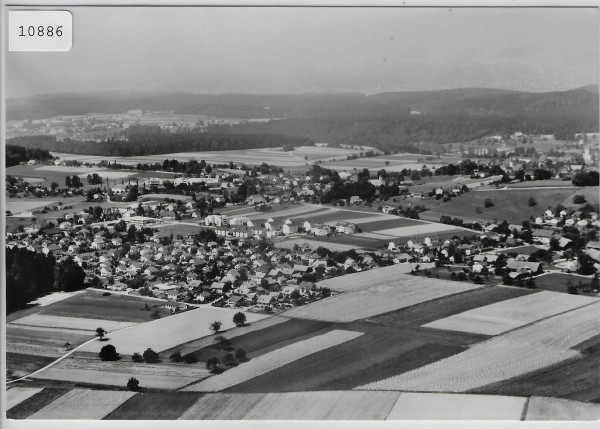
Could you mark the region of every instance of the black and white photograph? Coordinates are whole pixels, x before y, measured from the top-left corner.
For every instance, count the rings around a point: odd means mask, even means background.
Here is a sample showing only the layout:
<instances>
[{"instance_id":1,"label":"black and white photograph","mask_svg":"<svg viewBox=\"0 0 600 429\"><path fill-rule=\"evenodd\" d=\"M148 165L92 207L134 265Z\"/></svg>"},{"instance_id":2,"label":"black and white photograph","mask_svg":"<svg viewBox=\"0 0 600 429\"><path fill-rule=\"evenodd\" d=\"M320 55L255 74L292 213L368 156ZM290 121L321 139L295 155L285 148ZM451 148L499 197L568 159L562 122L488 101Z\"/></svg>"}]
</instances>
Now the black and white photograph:
<instances>
[{"instance_id":1,"label":"black and white photograph","mask_svg":"<svg viewBox=\"0 0 600 429\"><path fill-rule=\"evenodd\" d=\"M392 421L395 426L417 421L591 422L600 420L600 310L599 129L600 17L598 2L415 3L408 1L357 2L209 3L124 2L120 4L2 1L2 207L2 412L5 425L93 421L178 420L245 422L256 426L261 421Z\"/></svg>"}]
</instances>

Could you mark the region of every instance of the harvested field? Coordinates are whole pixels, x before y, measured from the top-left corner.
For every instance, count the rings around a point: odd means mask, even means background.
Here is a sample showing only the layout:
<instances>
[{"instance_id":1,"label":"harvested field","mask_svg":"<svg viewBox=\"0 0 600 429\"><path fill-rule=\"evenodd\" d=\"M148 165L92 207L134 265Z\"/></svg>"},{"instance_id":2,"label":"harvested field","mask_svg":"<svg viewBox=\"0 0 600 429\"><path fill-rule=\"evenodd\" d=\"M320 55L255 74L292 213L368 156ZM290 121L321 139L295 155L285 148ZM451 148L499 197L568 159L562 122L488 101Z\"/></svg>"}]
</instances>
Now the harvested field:
<instances>
[{"instance_id":1,"label":"harvested field","mask_svg":"<svg viewBox=\"0 0 600 429\"><path fill-rule=\"evenodd\" d=\"M569 400L554 398L536 397L532 397L529 401L525 418L526 421L538 421L542 420L547 421L549 420L554 421L592 420L596 421L600 419L600 405L596 404L588 404Z\"/></svg>"},{"instance_id":2,"label":"harvested field","mask_svg":"<svg viewBox=\"0 0 600 429\"><path fill-rule=\"evenodd\" d=\"M408 274L418 264L412 263L402 263L385 267L377 268L352 274L335 277L317 282L317 287L326 287L334 291L345 292L366 289L375 285L392 284L398 282L398 274ZM419 264L422 269L431 268L435 264Z\"/></svg>"},{"instance_id":3,"label":"harvested field","mask_svg":"<svg viewBox=\"0 0 600 429\"><path fill-rule=\"evenodd\" d=\"M45 308L41 309L40 313L44 315L78 317L88 319L102 319L120 322L145 322L153 320L150 315L153 311L158 310L161 317L172 316L170 312L164 308L164 303L159 301L155 301L128 295L116 294L108 296L103 296L102 290L93 290L89 289L86 293L80 294L68 299L53 304ZM150 311L145 310L146 303L149 307ZM108 329L105 325L101 327Z\"/></svg>"},{"instance_id":4,"label":"harvested field","mask_svg":"<svg viewBox=\"0 0 600 429\"><path fill-rule=\"evenodd\" d=\"M362 219L350 220L351 222L354 221L363 232L379 232L382 230L393 230L399 228L414 226L421 226L428 225L427 223L412 219L389 215L380 215Z\"/></svg>"},{"instance_id":5,"label":"harvested field","mask_svg":"<svg viewBox=\"0 0 600 429\"><path fill-rule=\"evenodd\" d=\"M45 296L39 298L30 303L38 306L43 307L56 303L83 293L85 293L84 289L79 291L71 292L55 292Z\"/></svg>"},{"instance_id":6,"label":"harvested field","mask_svg":"<svg viewBox=\"0 0 600 429\"><path fill-rule=\"evenodd\" d=\"M6 352L6 369L12 373L12 378L18 378L29 374L39 369L44 367L54 361L58 355L53 357L36 354L27 354Z\"/></svg>"},{"instance_id":7,"label":"harvested field","mask_svg":"<svg viewBox=\"0 0 600 429\"><path fill-rule=\"evenodd\" d=\"M389 414L386 420L507 420L520 421L527 398L521 397L454 394L433 393L401 393L398 400Z\"/></svg>"},{"instance_id":8,"label":"harvested field","mask_svg":"<svg viewBox=\"0 0 600 429\"><path fill-rule=\"evenodd\" d=\"M111 333L109 343L114 345L119 353L131 355L135 352L142 352L149 347L155 351L160 352L174 347L212 334L210 324L215 321L222 321L222 331L235 327L232 316L240 310L219 308L210 306L206 306L188 311L165 318L131 327L123 330ZM82 350L97 353L106 342L95 341L86 345ZM246 312L247 324L270 316L269 315ZM190 329L191 325L195 329Z\"/></svg>"},{"instance_id":9,"label":"harvested field","mask_svg":"<svg viewBox=\"0 0 600 429\"><path fill-rule=\"evenodd\" d=\"M15 215L23 211L30 210L38 208L42 208L46 206L50 206L56 203L56 201L50 201L43 199L38 199L36 200L29 200L9 201L5 201L5 209L12 212Z\"/></svg>"},{"instance_id":10,"label":"harvested field","mask_svg":"<svg viewBox=\"0 0 600 429\"><path fill-rule=\"evenodd\" d=\"M91 385L116 386L120 387L125 386L130 377L138 378L141 387L150 388L175 389L183 386L193 381L207 377L209 373L202 364L172 364L164 362L156 364L140 363L135 363L126 358L113 362L104 362L97 358L75 357L70 357L37 374L33 378L43 380L57 380L70 382L78 384Z\"/></svg>"},{"instance_id":11,"label":"harvested field","mask_svg":"<svg viewBox=\"0 0 600 429\"><path fill-rule=\"evenodd\" d=\"M68 392L68 389L62 389L46 388L41 391L26 399L18 404L7 410L6 415L7 419L25 419L36 412Z\"/></svg>"},{"instance_id":12,"label":"harvested field","mask_svg":"<svg viewBox=\"0 0 600 429\"><path fill-rule=\"evenodd\" d=\"M338 295L315 302L305 306L297 307L283 314L285 316L337 322L346 322L361 319L396 310L430 300L472 289L476 289L480 287L473 284L438 280L398 274L395 282L377 285L361 290Z\"/></svg>"},{"instance_id":13,"label":"harvested field","mask_svg":"<svg viewBox=\"0 0 600 429\"><path fill-rule=\"evenodd\" d=\"M95 331L98 327L102 327L109 332L135 325L135 323L98 319L92 319L36 314L31 314L10 323L9 326L28 326L40 328L49 328L72 329L78 331Z\"/></svg>"},{"instance_id":14,"label":"harvested field","mask_svg":"<svg viewBox=\"0 0 600 429\"><path fill-rule=\"evenodd\" d=\"M179 418L181 420L240 420L253 409L267 395L263 394L230 394L221 393L217 394L205 394L183 413Z\"/></svg>"},{"instance_id":15,"label":"harvested field","mask_svg":"<svg viewBox=\"0 0 600 429\"><path fill-rule=\"evenodd\" d=\"M5 331L6 339L6 351L12 353L28 354L42 356L58 357L64 353L64 345L67 341L74 347L88 340L93 336L91 332L85 331L36 328L8 324Z\"/></svg>"},{"instance_id":16,"label":"harvested field","mask_svg":"<svg viewBox=\"0 0 600 429\"><path fill-rule=\"evenodd\" d=\"M211 392L223 390L240 383L244 382L301 358L324 349L353 339L364 334L360 332L356 332L339 330L333 330L328 333L297 342L257 357L236 367L232 368L227 371L186 388L185 391L206 391Z\"/></svg>"},{"instance_id":17,"label":"harvested field","mask_svg":"<svg viewBox=\"0 0 600 429\"><path fill-rule=\"evenodd\" d=\"M101 419L117 407L135 394L134 392L124 391L92 390L86 389L73 389L55 400L40 410L30 416L29 419Z\"/></svg>"},{"instance_id":18,"label":"harvested field","mask_svg":"<svg viewBox=\"0 0 600 429\"><path fill-rule=\"evenodd\" d=\"M569 295L543 291L536 294L518 297L474 309L426 324L424 327L446 330L476 333L487 335L497 335L544 318L598 301L597 299L578 295Z\"/></svg>"},{"instance_id":19,"label":"harvested field","mask_svg":"<svg viewBox=\"0 0 600 429\"><path fill-rule=\"evenodd\" d=\"M268 394L245 415L244 420L278 420L282 419L299 420L382 420L386 418L398 398L399 394L395 392L378 392L378 395L371 395L367 392L350 392L336 391L334 392L310 392L276 393Z\"/></svg>"},{"instance_id":20,"label":"harvested field","mask_svg":"<svg viewBox=\"0 0 600 429\"><path fill-rule=\"evenodd\" d=\"M42 391L42 388L13 387L8 389L6 393L7 399L6 406L6 410L10 410L10 409L36 394Z\"/></svg>"},{"instance_id":21,"label":"harvested field","mask_svg":"<svg viewBox=\"0 0 600 429\"><path fill-rule=\"evenodd\" d=\"M202 395L201 393L187 392L145 392L139 393L123 403L110 413L104 417L104 420L175 420L199 399Z\"/></svg>"},{"instance_id":22,"label":"harvested field","mask_svg":"<svg viewBox=\"0 0 600 429\"><path fill-rule=\"evenodd\" d=\"M358 389L458 392L463 392L522 375L560 362L578 356L580 353L570 348L600 333L600 323L599 316L600 304L596 303L561 314L504 334L472 346L464 352L400 375L359 387Z\"/></svg>"},{"instance_id":23,"label":"harvested field","mask_svg":"<svg viewBox=\"0 0 600 429\"><path fill-rule=\"evenodd\" d=\"M321 351L297 360L282 367L228 389L227 392L245 393L336 390L348 390L357 386L418 368L424 365L463 351L460 340L451 345L431 343L412 332L406 333L396 329L392 330L383 329L384 333L378 334L382 330L377 327L373 331L345 343Z\"/></svg>"}]
</instances>

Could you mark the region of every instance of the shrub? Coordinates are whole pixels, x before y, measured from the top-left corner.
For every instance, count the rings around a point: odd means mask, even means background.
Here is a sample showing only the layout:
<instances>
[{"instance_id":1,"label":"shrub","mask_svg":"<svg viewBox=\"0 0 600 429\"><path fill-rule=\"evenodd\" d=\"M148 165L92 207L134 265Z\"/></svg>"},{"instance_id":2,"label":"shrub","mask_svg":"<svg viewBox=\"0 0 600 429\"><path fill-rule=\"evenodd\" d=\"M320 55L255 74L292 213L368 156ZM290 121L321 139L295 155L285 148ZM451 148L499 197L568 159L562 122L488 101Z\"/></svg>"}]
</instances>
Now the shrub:
<instances>
[{"instance_id":1,"label":"shrub","mask_svg":"<svg viewBox=\"0 0 600 429\"><path fill-rule=\"evenodd\" d=\"M229 353L225 355L223 359L224 359L224 364L230 366L231 366L235 365L236 361L236 360L233 354Z\"/></svg>"},{"instance_id":2,"label":"shrub","mask_svg":"<svg viewBox=\"0 0 600 429\"><path fill-rule=\"evenodd\" d=\"M237 326L241 326L245 324L247 319L245 314L242 312L237 312L233 317L233 321L236 325Z\"/></svg>"},{"instance_id":3,"label":"shrub","mask_svg":"<svg viewBox=\"0 0 600 429\"><path fill-rule=\"evenodd\" d=\"M533 206L537 205L537 202L535 198L534 197L530 197L528 201L528 206L532 207Z\"/></svg>"},{"instance_id":4,"label":"shrub","mask_svg":"<svg viewBox=\"0 0 600 429\"><path fill-rule=\"evenodd\" d=\"M132 361L137 362L143 362L144 360L144 358L137 352L132 355Z\"/></svg>"},{"instance_id":5,"label":"shrub","mask_svg":"<svg viewBox=\"0 0 600 429\"><path fill-rule=\"evenodd\" d=\"M183 358L180 351L177 351L170 355L169 359L173 362L180 362L184 359Z\"/></svg>"},{"instance_id":6,"label":"shrub","mask_svg":"<svg viewBox=\"0 0 600 429\"><path fill-rule=\"evenodd\" d=\"M573 197L573 203L576 204L582 204L586 202L586 199L584 195L578 194Z\"/></svg>"},{"instance_id":7,"label":"shrub","mask_svg":"<svg viewBox=\"0 0 600 429\"><path fill-rule=\"evenodd\" d=\"M135 391L139 390L139 382L136 378L132 377L128 380L127 384L127 388L128 388L133 391Z\"/></svg>"},{"instance_id":8,"label":"shrub","mask_svg":"<svg viewBox=\"0 0 600 429\"><path fill-rule=\"evenodd\" d=\"M99 353L99 357L104 361L114 361L119 359L119 355L116 350L116 349L113 345L109 344L102 347Z\"/></svg>"},{"instance_id":9,"label":"shrub","mask_svg":"<svg viewBox=\"0 0 600 429\"><path fill-rule=\"evenodd\" d=\"M157 353L150 348L148 348L143 354L143 358L146 363L155 363L159 362L159 357L158 353Z\"/></svg>"},{"instance_id":10,"label":"shrub","mask_svg":"<svg viewBox=\"0 0 600 429\"><path fill-rule=\"evenodd\" d=\"M210 324L210 328L215 334L219 332L222 325L223 324L219 321L215 321Z\"/></svg>"},{"instance_id":11,"label":"shrub","mask_svg":"<svg viewBox=\"0 0 600 429\"><path fill-rule=\"evenodd\" d=\"M492 199L488 198L484 200L484 206L485 208L489 208L494 206Z\"/></svg>"},{"instance_id":12,"label":"shrub","mask_svg":"<svg viewBox=\"0 0 600 429\"><path fill-rule=\"evenodd\" d=\"M235 358L239 361L244 361L247 359L247 355L245 350L241 348L238 348L235 352Z\"/></svg>"},{"instance_id":13,"label":"shrub","mask_svg":"<svg viewBox=\"0 0 600 429\"><path fill-rule=\"evenodd\" d=\"M197 363L199 360L195 354L193 353L188 353L183 356L183 361L188 364L190 364Z\"/></svg>"}]
</instances>

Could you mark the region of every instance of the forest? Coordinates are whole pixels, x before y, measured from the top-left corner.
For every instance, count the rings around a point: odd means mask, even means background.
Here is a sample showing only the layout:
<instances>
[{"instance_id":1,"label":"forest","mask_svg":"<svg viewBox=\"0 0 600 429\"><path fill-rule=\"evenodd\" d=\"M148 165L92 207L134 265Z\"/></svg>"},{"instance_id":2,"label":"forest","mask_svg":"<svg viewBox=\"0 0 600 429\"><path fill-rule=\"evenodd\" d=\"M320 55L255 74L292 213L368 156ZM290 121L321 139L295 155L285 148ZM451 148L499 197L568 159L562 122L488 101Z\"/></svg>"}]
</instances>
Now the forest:
<instances>
[{"instance_id":1,"label":"forest","mask_svg":"<svg viewBox=\"0 0 600 429\"><path fill-rule=\"evenodd\" d=\"M6 144L6 167L18 165L22 162L26 162L33 159L34 160L42 161L54 159L53 158L48 151L49 150L40 149L36 146L28 148L20 146L10 145Z\"/></svg>"}]
</instances>

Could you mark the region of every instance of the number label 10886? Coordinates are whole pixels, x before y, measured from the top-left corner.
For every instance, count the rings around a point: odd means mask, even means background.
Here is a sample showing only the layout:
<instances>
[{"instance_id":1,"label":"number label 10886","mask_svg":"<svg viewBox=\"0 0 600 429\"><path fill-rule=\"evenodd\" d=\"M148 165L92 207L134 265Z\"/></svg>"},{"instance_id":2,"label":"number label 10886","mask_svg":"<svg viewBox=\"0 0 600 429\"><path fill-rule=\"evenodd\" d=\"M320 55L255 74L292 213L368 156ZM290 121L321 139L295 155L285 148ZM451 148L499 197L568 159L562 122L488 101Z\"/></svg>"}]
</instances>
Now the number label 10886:
<instances>
[{"instance_id":1,"label":"number label 10886","mask_svg":"<svg viewBox=\"0 0 600 429\"><path fill-rule=\"evenodd\" d=\"M33 37L42 37L46 36L51 37L61 37L63 34L62 30L62 26L55 27L51 26L43 27L45 26L29 26L27 27L23 26L19 26L19 37L24 37L28 36Z\"/></svg>"}]
</instances>

